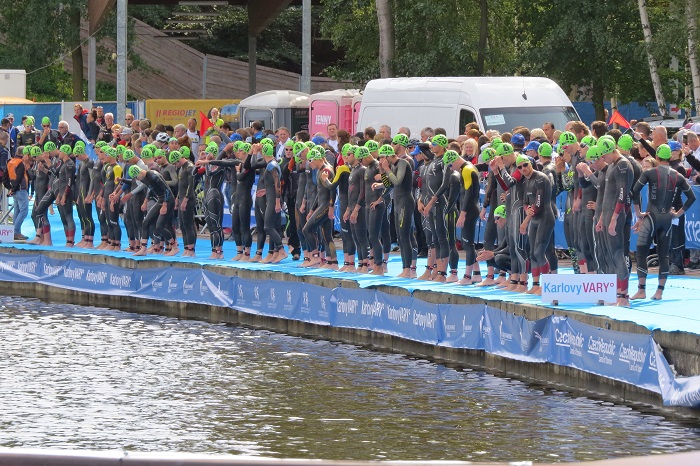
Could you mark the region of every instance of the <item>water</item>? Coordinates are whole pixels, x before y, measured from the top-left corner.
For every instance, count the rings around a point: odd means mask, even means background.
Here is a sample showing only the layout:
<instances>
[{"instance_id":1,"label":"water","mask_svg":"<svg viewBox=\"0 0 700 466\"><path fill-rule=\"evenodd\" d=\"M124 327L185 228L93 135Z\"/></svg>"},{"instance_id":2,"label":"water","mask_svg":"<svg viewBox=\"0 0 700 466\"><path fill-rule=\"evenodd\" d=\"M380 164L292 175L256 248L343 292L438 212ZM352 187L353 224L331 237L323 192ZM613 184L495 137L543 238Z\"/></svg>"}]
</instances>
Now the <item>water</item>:
<instances>
[{"instance_id":1,"label":"water","mask_svg":"<svg viewBox=\"0 0 700 466\"><path fill-rule=\"evenodd\" d=\"M574 461L686 451L700 448L700 430L623 406L538 387L476 371L451 369L442 365L393 354L373 352L349 345L291 337L269 332L109 310L3 297L0 301L0 446L45 448L199 452L305 458L373 460Z\"/></svg>"}]
</instances>

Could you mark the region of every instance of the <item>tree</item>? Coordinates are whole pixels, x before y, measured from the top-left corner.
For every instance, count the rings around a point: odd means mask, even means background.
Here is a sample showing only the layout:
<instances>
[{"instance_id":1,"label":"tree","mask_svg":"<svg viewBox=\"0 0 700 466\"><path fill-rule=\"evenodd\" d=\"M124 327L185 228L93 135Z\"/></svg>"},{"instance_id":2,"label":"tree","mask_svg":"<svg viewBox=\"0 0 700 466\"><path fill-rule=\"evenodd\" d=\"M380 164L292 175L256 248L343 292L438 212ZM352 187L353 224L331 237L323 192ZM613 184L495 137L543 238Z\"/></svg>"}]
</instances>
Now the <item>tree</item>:
<instances>
[{"instance_id":1,"label":"tree","mask_svg":"<svg viewBox=\"0 0 700 466\"><path fill-rule=\"evenodd\" d=\"M694 99L693 99L696 115L700 115L700 70L698 66L697 49L697 13L694 9L693 4L693 0L687 0L686 5L686 15L688 27L688 57L692 78Z\"/></svg>"},{"instance_id":2,"label":"tree","mask_svg":"<svg viewBox=\"0 0 700 466\"><path fill-rule=\"evenodd\" d=\"M667 115L666 103L664 97L656 61L652 52L651 44L652 42L652 34L647 11L647 4L646 0L638 0L638 5L644 38L646 46L646 53L648 61L652 84L654 89L657 104L662 117Z\"/></svg>"},{"instance_id":3,"label":"tree","mask_svg":"<svg viewBox=\"0 0 700 466\"><path fill-rule=\"evenodd\" d=\"M394 19L392 13L391 0L376 0L376 8L378 21L379 39L379 66L381 78L389 78L394 76L393 70L394 48L395 50L394 35Z\"/></svg>"}]
</instances>

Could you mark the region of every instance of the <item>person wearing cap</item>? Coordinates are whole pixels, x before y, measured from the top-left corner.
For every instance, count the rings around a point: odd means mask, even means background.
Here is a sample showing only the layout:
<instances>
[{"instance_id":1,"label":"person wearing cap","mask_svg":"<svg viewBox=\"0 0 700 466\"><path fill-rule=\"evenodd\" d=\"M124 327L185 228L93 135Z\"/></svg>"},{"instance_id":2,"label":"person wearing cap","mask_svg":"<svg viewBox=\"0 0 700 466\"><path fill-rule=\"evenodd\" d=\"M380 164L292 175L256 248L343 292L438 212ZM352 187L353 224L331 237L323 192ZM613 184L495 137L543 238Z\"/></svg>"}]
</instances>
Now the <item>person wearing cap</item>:
<instances>
[{"instance_id":1,"label":"person wearing cap","mask_svg":"<svg viewBox=\"0 0 700 466\"><path fill-rule=\"evenodd\" d=\"M110 203L110 197L113 192L118 189L119 182L123 177L123 168L117 162L118 153L114 147L104 146L103 176L103 186L98 198L99 203L103 211L107 228L107 245L102 248L105 250L116 251L120 251L121 247L122 229L119 223L119 215L121 210L117 205Z\"/></svg>"},{"instance_id":2,"label":"person wearing cap","mask_svg":"<svg viewBox=\"0 0 700 466\"><path fill-rule=\"evenodd\" d=\"M51 141L55 143L59 146L61 145L59 138L59 134L57 130L51 130L51 122L49 117L43 116L41 123L42 129L38 143L41 147L46 142Z\"/></svg>"},{"instance_id":3,"label":"person wearing cap","mask_svg":"<svg viewBox=\"0 0 700 466\"><path fill-rule=\"evenodd\" d=\"M557 181L561 191L567 192L564 216L564 232L569 254L575 273L586 273L585 259L578 256L578 234L576 227L580 210L579 189L576 166L585 159L581 156L581 146L574 132L566 131L560 135L558 142L558 148L561 152L561 156L555 158L555 162ZM578 130L579 133L587 132L587 128ZM572 127L574 122L570 122ZM577 124L574 129L578 128Z\"/></svg>"},{"instance_id":4,"label":"person wearing cap","mask_svg":"<svg viewBox=\"0 0 700 466\"><path fill-rule=\"evenodd\" d=\"M279 232L281 228L282 194L281 178L282 176L281 169L275 158L274 144L263 144L261 150L263 159L265 166L261 173L262 183L265 193L264 198L259 198L258 201L263 201L265 205L261 207L264 214L264 227L266 235L268 238L268 255L261 263L278 263L285 259L288 255L284 248L281 236Z\"/></svg>"},{"instance_id":5,"label":"person wearing cap","mask_svg":"<svg viewBox=\"0 0 700 466\"><path fill-rule=\"evenodd\" d=\"M418 167L418 175L414 177L416 181L417 192L416 197L417 210L420 216L419 221L421 226L420 230L424 233L426 250L425 257L427 258L426 271L417 279L424 280L432 280L433 271L437 272L436 251L437 240L435 236L434 227L431 223L430 215L424 214L424 208L429 202L432 196L426 182L428 170L431 169L435 156L430 149L430 143L419 143L411 154L415 156L416 164ZM419 251L418 257L423 257Z\"/></svg>"},{"instance_id":6,"label":"person wearing cap","mask_svg":"<svg viewBox=\"0 0 700 466\"><path fill-rule=\"evenodd\" d=\"M540 171L536 171L530 158L521 155L516 160L518 170L525 177L524 184L524 208L526 216L520 226L520 234L528 234L529 254L531 264L533 281L532 288L526 293L530 294L541 295L540 276L550 272L550 267L547 258L546 252L552 239L551 233L554 229L555 221L551 200L552 189L549 177Z\"/></svg>"},{"instance_id":7,"label":"person wearing cap","mask_svg":"<svg viewBox=\"0 0 700 466\"><path fill-rule=\"evenodd\" d=\"M379 163L382 185L390 184L393 188L395 226L397 230L398 242L401 254L402 266L402 272L397 276L403 278L416 278L417 244L414 234L413 215L415 207L415 200L413 196L413 170L410 162L404 158L399 157L392 146L387 144L379 148ZM394 138L395 144L403 149L403 144L408 144L408 137L403 134L399 134Z\"/></svg>"},{"instance_id":8,"label":"person wearing cap","mask_svg":"<svg viewBox=\"0 0 700 466\"><path fill-rule=\"evenodd\" d=\"M657 147L658 167L644 171L633 187L632 195L635 199L634 204L638 220L633 229L638 233L637 246L637 260L638 292L630 298L633 300L646 298L647 258L652 242L656 243L656 249L659 260L659 274L657 291L650 299L661 300L669 272L669 256L672 236L671 227L675 219L681 217L695 201L695 195L690 185L684 176L670 166L672 151L669 145L663 144ZM640 207L641 203L640 194L643 187L649 184L647 207L647 211L642 213ZM681 197L681 192L685 194L686 200L680 208L676 209L674 200Z\"/></svg>"},{"instance_id":9,"label":"person wearing cap","mask_svg":"<svg viewBox=\"0 0 700 466\"><path fill-rule=\"evenodd\" d=\"M365 190L364 194L365 204L366 222L368 230L368 237L371 248L371 252L368 258L373 264L371 273L377 275L384 275L383 262L383 252L384 250L382 233L381 229L383 220L386 216L386 204L383 195L386 188L375 190L373 188L373 183L381 178L379 171L379 163L371 154L370 148L367 147L367 143L375 141L368 141L360 150L362 155L360 162L365 168L364 184ZM369 152L369 156L364 156L365 151Z\"/></svg>"},{"instance_id":10,"label":"person wearing cap","mask_svg":"<svg viewBox=\"0 0 700 466\"><path fill-rule=\"evenodd\" d=\"M178 185L174 208L178 213L178 217L179 225L183 240L184 251L181 257L195 257L195 249L197 234L195 219L196 200L194 180L193 172L194 166L190 160L182 154L178 153L171 153L168 160L177 168L178 180Z\"/></svg>"},{"instance_id":11,"label":"person wearing cap","mask_svg":"<svg viewBox=\"0 0 700 466\"><path fill-rule=\"evenodd\" d=\"M7 197L13 197L13 215L14 237L14 241L26 241L28 238L21 233L22 225L28 214L28 187L29 179L27 172L30 165L28 156L30 149L29 147L19 147L16 152L8 163L6 169L8 173L10 183L8 188ZM5 132L0 135L0 144L4 144L9 138L9 134Z\"/></svg>"},{"instance_id":12,"label":"person wearing cap","mask_svg":"<svg viewBox=\"0 0 700 466\"><path fill-rule=\"evenodd\" d=\"M296 197L299 186L299 180L300 174L293 153L294 141L289 138L289 131L283 127L279 129L279 134L285 138L285 142L279 146L282 152L280 166L282 170L283 201L287 208L287 223L283 228L288 238L289 253L293 260L299 260L301 253L300 241L297 230L296 213Z\"/></svg>"},{"instance_id":13,"label":"person wearing cap","mask_svg":"<svg viewBox=\"0 0 700 466\"><path fill-rule=\"evenodd\" d=\"M144 147L141 151L140 157L130 149L126 149L125 146L117 146L117 151L120 158L119 162L122 164L124 174L117 188L109 197L109 202L121 210L120 206L124 205L124 213L123 217L129 241L129 246L124 250L134 252L140 250L141 240L141 226L143 222L144 214L141 208L147 194L147 187L142 183L133 179L129 176L128 170L130 166L136 165L145 170L149 168L145 161L153 158L152 147Z\"/></svg>"},{"instance_id":14,"label":"person wearing cap","mask_svg":"<svg viewBox=\"0 0 700 466\"><path fill-rule=\"evenodd\" d=\"M428 201L422 208L423 215L428 217L434 234L435 256L437 267L434 274L430 268L430 277L427 276L428 271L422 275L423 279L428 279L439 282L446 282L447 271L450 249L447 228L446 195L450 185L443 182L445 178L445 168L441 158L447 150L448 138L441 134L436 134L431 140L431 149L435 157L426 170L422 186L428 190Z\"/></svg>"},{"instance_id":15,"label":"person wearing cap","mask_svg":"<svg viewBox=\"0 0 700 466\"><path fill-rule=\"evenodd\" d=\"M669 275L684 275L686 233L685 235L685 214L678 217L676 222L673 223L671 229L671 243L670 264ZM672 140L667 143L671 150L670 167L675 170L684 177L688 175L684 164L682 146L676 140ZM673 208L677 211L682 207L683 203L679 195L674 199ZM635 175L635 183L640 178ZM658 158L658 147L657 150L657 158Z\"/></svg>"},{"instance_id":16,"label":"person wearing cap","mask_svg":"<svg viewBox=\"0 0 700 466\"><path fill-rule=\"evenodd\" d=\"M139 181L147 186L149 194L155 201L150 207L145 200L142 208L148 208L142 225L140 249L134 253L134 256L147 256L147 250L149 233L153 230L153 250L156 254L161 252L163 242L168 243L172 241L174 233L172 225L172 215L174 211L174 196L160 173L154 170L143 170L135 164L129 167L129 177Z\"/></svg>"},{"instance_id":17,"label":"person wearing cap","mask_svg":"<svg viewBox=\"0 0 700 466\"><path fill-rule=\"evenodd\" d=\"M317 192L315 200L311 206L303 232L306 239L311 256L310 261L305 262L301 267L320 267L322 263L319 250L319 245L322 239L326 253L326 268L337 270L338 264L335 245L332 238L336 191L326 182L334 177L334 171L326 159L324 149L320 147L309 151L307 158L312 172L317 178Z\"/></svg>"},{"instance_id":18,"label":"person wearing cap","mask_svg":"<svg viewBox=\"0 0 700 466\"><path fill-rule=\"evenodd\" d=\"M74 157L80 162L75 181L74 198L81 227L81 239L76 245L76 247L90 249L94 248L93 240L95 229L95 225L92 213L92 203L86 201L90 192L90 187L92 180L92 172L94 168L94 162L87 154L85 150L85 146L81 144L76 144L73 153Z\"/></svg>"},{"instance_id":19,"label":"person wearing cap","mask_svg":"<svg viewBox=\"0 0 700 466\"><path fill-rule=\"evenodd\" d=\"M516 152L522 152L525 146L527 141L523 134L519 133L516 133L512 135L510 142Z\"/></svg>"},{"instance_id":20,"label":"person wearing cap","mask_svg":"<svg viewBox=\"0 0 700 466\"><path fill-rule=\"evenodd\" d=\"M58 168L58 175L54 184L55 200L64 229L66 240L66 247L73 247L76 229L73 213L76 168L75 163L72 157L72 150L71 146L67 144L60 145L59 154L60 164Z\"/></svg>"},{"instance_id":21,"label":"person wearing cap","mask_svg":"<svg viewBox=\"0 0 700 466\"><path fill-rule=\"evenodd\" d=\"M28 243L30 244L52 245L50 223L48 219L48 213L55 199L52 192L52 185L55 181L57 172L54 167L54 162L58 157L58 149L55 143L49 141L44 145L43 150L39 149L31 152L31 154L36 160L30 173L30 177L33 181L35 193L35 200L31 215L36 229L36 237Z\"/></svg>"},{"instance_id":22,"label":"person wearing cap","mask_svg":"<svg viewBox=\"0 0 700 466\"><path fill-rule=\"evenodd\" d=\"M234 144L234 155L239 164L239 168L235 168L235 162L230 159L224 159L217 161L209 161L219 164L228 164L232 166L231 171L236 177L236 186L233 198L232 223L232 231L238 252L231 260L238 261L250 261L250 252L252 245L252 237L250 229L250 214L253 203L251 191L255 178L257 168L253 166L253 156L251 143L240 142L236 148Z\"/></svg>"},{"instance_id":23,"label":"person wearing cap","mask_svg":"<svg viewBox=\"0 0 700 466\"><path fill-rule=\"evenodd\" d=\"M389 215L391 200L391 189L381 189L381 193L385 209L385 215L381 218L380 233L382 246L383 260L383 264L387 263L392 247ZM365 146L375 160L378 160L379 143L374 140L369 140L365 142ZM372 182L380 181L380 174L376 174ZM383 268L387 268L384 264Z\"/></svg>"},{"instance_id":24,"label":"person wearing cap","mask_svg":"<svg viewBox=\"0 0 700 466\"><path fill-rule=\"evenodd\" d=\"M24 127L23 131L19 132L17 136L16 146L30 146L38 143L40 136L38 132L34 128L34 117L28 116L24 123Z\"/></svg>"},{"instance_id":25,"label":"person wearing cap","mask_svg":"<svg viewBox=\"0 0 700 466\"><path fill-rule=\"evenodd\" d=\"M499 245L493 250L482 249L477 255L476 260L479 261L493 262L496 268L503 273L510 271L511 258L509 253L508 236L505 232L507 224L507 213L505 205L499 205L493 209L492 216L499 233Z\"/></svg>"},{"instance_id":26,"label":"person wearing cap","mask_svg":"<svg viewBox=\"0 0 700 466\"><path fill-rule=\"evenodd\" d=\"M540 145L541 144L537 141L530 141L527 146L525 146L523 151L525 155L529 157L533 160L537 160L539 155L538 152Z\"/></svg>"},{"instance_id":27,"label":"person wearing cap","mask_svg":"<svg viewBox=\"0 0 700 466\"><path fill-rule=\"evenodd\" d=\"M342 245L342 252L338 259L344 263L339 271L346 272L350 267L354 272L355 268L355 263L354 259L356 252L355 244L352 238L349 220L344 214L347 209L348 203L349 187L350 167L346 164L345 159L352 147L348 142L341 147L341 158L344 162L337 166L333 180L328 180L323 183L331 189L337 190L340 217L339 221L340 227L340 234Z\"/></svg>"},{"instance_id":28,"label":"person wearing cap","mask_svg":"<svg viewBox=\"0 0 700 466\"><path fill-rule=\"evenodd\" d=\"M416 206L414 210L414 223L418 248L418 258L426 258L428 254L428 248L426 244L426 235L424 229L417 226L422 226L423 220L422 214L418 209L418 200L420 192L421 177L420 176L423 164L423 157L417 156L422 151L418 145L422 143L417 139L410 139L407 148L407 153L413 168L413 179L414 197L416 200ZM429 145L423 144L427 147Z\"/></svg>"},{"instance_id":29,"label":"person wearing cap","mask_svg":"<svg viewBox=\"0 0 700 466\"><path fill-rule=\"evenodd\" d=\"M299 245L299 249L292 252L293 260L299 260L301 257L301 253L308 252L308 245L302 231L306 221L306 201L305 197L306 193L308 178L306 157L310 149L305 143L298 139L292 146L292 154L294 162L294 171L297 176L296 187L294 195L294 211L293 215L295 218L296 234L298 238ZM303 261L307 262L311 259L309 255L303 256ZM290 217L293 212L289 212Z\"/></svg>"},{"instance_id":30,"label":"person wearing cap","mask_svg":"<svg viewBox=\"0 0 700 466\"><path fill-rule=\"evenodd\" d=\"M487 215L488 208L492 212L499 204L499 200L504 191L496 179L493 172L488 168L490 163L497 155L496 150L489 145L481 150L480 158L483 163L477 165L477 169L488 171L487 176L486 188L482 207L479 213L479 218L485 223L483 243L485 249L491 251L495 249L499 241L498 231L494 219L493 215ZM481 282L475 285L479 287L490 286L500 284L505 280L505 271L501 271L497 280L495 277L495 262L491 259L487 261L487 277Z\"/></svg>"},{"instance_id":31,"label":"person wearing cap","mask_svg":"<svg viewBox=\"0 0 700 466\"><path fill-rule=\"evenodd\" d=\"M617 151L615 141L611 137L605 136L598 141L598 147L604 160L609 166L606 172L602 203L597 203L597 209L601 209L601 216L595 227L597 231L602 233L602 246L609 259L609 269L603 271L607 273L615 273L617 277L617 306L629 307L629 299L627 294L629 274L628 263L626 259L624 231L633 177L633 170L630 162Z\"/></svg>"},{"instance_id":32,"label":"person wearing cap","mask_svg":"<svg viewBox=\"0 0 700 466\"><path fill-rule=\"evenodd\" d=\"M367 273L369 266L368 257L370 248L367 230L365 206L364 200L365 192L364 180L366 168L361 162L363 158L370 157L369 151L357 146L353 146L348 149L344 158L351 171L348 180L348 203L346 209L343 213L343 219L349 223L352 239L358 259L358 268L355 267L354 254L351 259L346 254L345 261L345 272Z\"/></svg>"},{"instance_id":33,"label":"person wearing cap","mask_svg":"<svg viewBox=\"0 0 700 466\"><path fill-rule=\"evenodd\" d=\"M527 235L520 233L520 227L526 216L523 204L524 194L524 177L517 167L515 151L510 143L503 143L497 146L497 157L490 163L490 167L502 189L508 193L505 197L508 220L508 240L511 256L511 270L510 283L503 288L508 291L523 292L528 291L527 261L529 252L527 241Z\"/></svg>"}]
</instances>

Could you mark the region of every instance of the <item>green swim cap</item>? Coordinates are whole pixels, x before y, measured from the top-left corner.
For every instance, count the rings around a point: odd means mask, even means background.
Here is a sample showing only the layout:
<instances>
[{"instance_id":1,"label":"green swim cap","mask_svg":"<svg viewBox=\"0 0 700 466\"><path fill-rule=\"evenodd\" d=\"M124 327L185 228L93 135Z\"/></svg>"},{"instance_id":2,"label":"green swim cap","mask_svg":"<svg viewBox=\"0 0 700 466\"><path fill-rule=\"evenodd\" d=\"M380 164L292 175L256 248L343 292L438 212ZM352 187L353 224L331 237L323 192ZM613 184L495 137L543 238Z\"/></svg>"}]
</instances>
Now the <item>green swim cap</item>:
<instances>
[{"instance_id":1,"label":"green swim cap","mask_svg":"<svg viewBox=\"0 0 700 466\"><path fill-rule=\"evenodd\" d=\"M144 147L141 152L141 156L139 156L143 159L152 159L154 156L153 151L148 147Z\"/></svg>"},{"instance_id":2,"label":"green swim cap","mask_svg":"<svg viewBox=\"0 0 700 466\"><path fill-rule=\"evenodd\" d=\"M368 140L367 142L366 140L364 147L365 147L371 152L373 152L378 151L379 147L379 145L376 141L372 140Z\"/></svg>"},{"instance_id":3,"label":"green swim cap","mask_svg":"<svg viewBox=\"0 0 700 466\"><path fill-rule=\"evenodd\" d=\"M216 146L208 145L206 149L205 148L205 153L216 156L217 154L218 156L218 147Z\"/></svg>"},{"instance_id":4,"label":"green swim cap","mask_svg":"<svg viewBox=\"0 0 700 466\"><path fill-rule=\"evenodd\" d=\"M263 144L262 147L262 154L263 156L267 156L269 157L274 156L274 146L271 144Z\"/></svg>"},{"instance_id":5,"label":"green swim cap","mask_svg":"<svg viewBox=\"0 0 700 466\"><path fill-rule=\"evenodd\" d=\"M122 159L125 163L126 162L134 158L136 156L135 155L134 151L128 149L124 151L122 155Z\"/></svg>"},{"instance_id":6,"label":"green swim cap","mask_svg":"<svg viewBox=\"0 0 700 466\"><path fill-rule=\"evenodd\" d=\"M613 152L616 148L616 144L612 138L601 137L598 142L596 147L600 150L601 156L609 154Z\"/></svg>"},{"instance_id":7,"label":"green swim cap","mask_svg":"<svg viewBox=\"0 0 700 466\"><path fill-rule=\"evenodd\" d=\"M485 149L484 150L481 155L484 162L487 163L493 160L497 155L496 151L493 147L489 147Z\"/></svg>"},{"instance_id":8,"label":"green swim cap","mask_svg":"<svg viewBox=\"0 0 700 466\"><path fill-rule=\"evenodd\" d=\"M284 145L286 146L284 147L293 147L294 145L294 141L291 139L287 139Z\"/></svg>"},{"instance_id":9,"label":"green swim cap","mask_svg":"<svg viewBox=\"0 0 700 466\"><path fill-rule=\"evenodd\" d=\"M115 148L111 147L108 147L104 149L105 155L109 156L107 157L116 158L117 156L117 152Z\"/></svg>"},{"instance_id":10,"label":"green swim cap","mask_svg":"<svg viewBox=\"0 0 700 466\"><path fill-rule=\"evenodd\" d=\"M29 116L25 121L25 126L33 126L35 122L34 118L31 116Z\"/></svg>"},{"instance_id":11,"label":"green swim cap","mask_svg":"<svg viewBox=\"0 0 700 466\"><path fill-rule=\"evenodd\" d=\"M347 156L348 151L352 148L352 144L348 143L344 144L341 150L341 154L343 157Z\"/></svg>"},{"instance_id":12,"label":"green swim cap","mask_svg":"<svg viewBox=\"0 0 700 466\"><path fill-rule=\"evenodd\" d=\"M159 148L154 144L150 143L145 145L144 144L143 149L149 148L148 149L152 152L150 153L155 153L155 151Z\"/></svg>"},{"instance_id":13,"label":"green swim cap","mask_svg":"<svg viewBox=\"0 0 700 466\"><path fill-rule=\"evenodd\" d=\"M22 150L22 155L30 155L30 146L24 146Z\"/></svg>"},{"instance_id":14,"label":"green swim cap","mask_svg":"<svg viewBox=\"0 0 700 466\"><path fill-rule=\"evenodd\" d=\"M501 144L497 146L496 150L497 156L502 156L500 157L511 155L515 152L514 151L513 146L509 143L501 143Z\"/></svg>"},{"instance_id":15,"label":"green swim cap","mask_svg":"<svg viewBox=\"0 0 700 466\"><path fill-rule=\"evenodd\" d=\"M169 153L168 158L169 163L174 164L178 162L182 157L182 153L180 151L174 150Z\"/></svg>"},{"instance_id":16,"label":"green swim cap","mask_svg":"<svg viewBox=\"0 0 700 466\"><path fill-rule=\"evenodd\" d=\"M627 151L631 150L634 144L634 140L631 135L627 134L623 134L618 140L617 144L622 150Z\"/></svg>"},{"instance_id":17,"label":"green swim cap","mask_svg":"<svg viewBox=\"0 0 700 466\"><path fill-rule=\"evenodd\" d=\"M393 137L392 142L394 144L406 147L408 146L410 141L408 136L407 135L402 133L399 133Z\"/></svg>"},{"instance_id":18,"label":"green swim cap","mask_svg":"<svg viewBox=\"0 0 700 466\"><path fill-rule=\"evenodd\" d=\"M559 144L564 146L573 144L577 142L576 136L571 132L568 131L561 134L559 140Z\"/></svg>"},{"instance_id":19,"label":"green swim cap","mask_svg":"<svg viewBox=\"0 0 700 466\"><path fill-rule=\"evenodd\" d=\"M73 149L73 155L82 155L86 153L85 150L85 146L76 144L74 148Z\"/></svg>"},{"instance_id":20,"label":"green swim cap","mask_svg":"<svg viewBox=\"0 0 700 466\"><path fill-rule=\"evenodd\" d=\"M241 144L241 151L245 152L246 154L249 153L252 147L252 144L247 142Z\"/></svg>"},{"instance_id":21,"label":"green swim cap","mask_svg":"<svg viewBox=\"0 0 700 466\"><path fill-rule=\"evenodd\" d=\"M70 155L72 154L72 149L70 145L66 144L63 145L62 144L59 150L60 150L60 152Z\"/></svg>"},{"instance_id":22,"label":"green swim cap","mask_svg":"<svg viewBox=\"0 0 700 466\"><path fill-rule=\"evenodd\" d=\"M182 146L179 151L180 151L181 155L181 158L189 159L191 155L191 153L190 148L186 146Z\"/></svg>"},{"instance_id":23,"label":"green swim cap","mask_svg":"<svg viewBox=\"0 0 700 466\"><path fill-rule=\"evenodd\" d=\"M453 150L449 150L444 153L442 160L445 166L449 166L459 158L459 154L455 151Z\"/></svg>"},{"instance_id":24,"label":"green swim cap","mask_svg":"<svg viewBox=\"0 0 700 466\"><path fill-rule=\"evenodd\" d=\"M166 156L166 154L164 150L162 149L156 149L153 153L153 157L156 158L163 156Z\"/></svg>"},{"instance_id":25,"label":"green swim cap","mask_svg":"<svg viewBox=\"0 0 700 466\"><path fill-rule=\"evenodd\" d=\"M317 150L311 150L307 155L307 160L309 161L322 160L326 157Z\"/></svg>"},{"instance_id":26,"label":"green swim cap","mask_svg":"<svg viewBox=\"0 0 700 466\"><path fill-rule=\"evenodd\" d=\"M123 156L127 149L126 146L122 145L117 145L116 148L115 148L118 155L122 155Z\"/></svg>"},{"instance_id":27,"label":"green swim cap","mask_svg":"<svg viewBox=\"0 0 700 466\"><path fill-rule=\"evenodd\" d=\"M384 144L379 148L378 152L378 156L380 157L384 157L391 156L395 155L395 152L393 148L390 144Z\"/></svg>"},{"instance_id":28,"label":"green swim cap","mask_svg":"<svg viewBox=\"0 0 700 466\"><path fill-rule=\"evenodd\" d=\"M492 139L491 143L491 147L495 149L500 145L504 143L500 137L496 137Z\"/></svg>"},{"instance_id":29,"label":"green swim cap","mask_svg":"<svg viewBox=\"0 0 700 466\"><path fill-rule=\"evenodd\" d=\"M131 165L128 170L128 174L131 179L136 179L139 175L143 170L139 167L135 165Z\"/></svg>"},{"instance_id":30,"label":"green swim cap","mask_svg":"<svg viewBox=\"0 0 700 466\"><path fill-rule=\"evenodd\" d=\"M538 149L538 154L540 157L544 157L548 158L552 156L553 149L551 144L547 142L541 143Z\"/></svg>"},{"instance_id":31,"label":"green swim cap","mask_svg":"<svg viewBox=\"0 0 700 466\"><path fill-rule=\"evenodd\" d=\"M591 135L587 135L582 138L581 143L583 145L590 147L596 144L597 143L596 138Z\"/></svg>"},{"instance_id":32,"label":"green swim cap","mask_svg":"<svg viewBox=\"0 0 700 466\"><path fill-rule=\"evenodd\" d=\"M45 116L42 119L42 125L50 125L51 123L49 117Z\"/></svg>"},{"instance_id":33,"label":"green swim cap","mask_svg":"<svg viewBox=\"0 0 700 466\"><path fill-rule=\"evenodd\" d=\"M267 137L264 137L260 142L260 144L265 145L270 145L274 146L274 143L271 138Z\"/></svg>"},{"instance_id":34,"label":"green swim cap","mask_svg":"<svg viewBox=\"0 0 700 466\"><path fill-rule=\"evenodd\" d=\"M436 134L431 140L431 144L436 145L442 147L446 149L448 145L448 140L446 136L441 134Z\"/></svg>"},{"instance_id":35,"label":"green swim cap","mask_svg":"<svg viewBox=\"0 0 700 466\"><path fill-rule=\"evenodd\" d=\"M656 150L656 154L659 159L664 160L668 160L671 158L672 152L670 146L666 144L661 144Z\"/></svg>"},{"instance_id":36,"label":"green swim cap","mask_svg":"<svg viewBox=\"0 0 700 466\"><path fill-rule=\"evenodd\" d=\"M518 155L518 156L516 159L516 165L518 165L518 166L523 163L526 163L531 164L531 160L526 156L522 155Z\"/></svg>"},{"instance_id":37,"label":"green swim cap","mask_svg":"<svg viewBox=\"0 0 700 466\"><path fill-rule=\"evenodd\" d=\"M363 146L361 147L357 147L359 148L355 150L354 156L355 154L356 159L361 160L367 157L371 156L370 152L367 147Z\"/></svg>"},{"instance_id":38,"label":"green swim cap","mask_svg":"<svg viewBox=\"0 0 700 466\"><path fill-rule=\"evenodd\" d=\"M308 141L303 144L305 144L307 148L311 149L317 145L311 141Z\"/></svg>"},{"instance_id":39,"label":"green swim cap","mask_svg":"<svg viewBox=\"0 0 700 466\"><path fill-rule=\"evenodd\" d=\"M601 151L599 147L597 146L590 146L586 154L586 160L593 161L597 160L602 156Z\"/></svg>"},{"instance_id":40,"label":"green swim cap","mask_svg":"<svg viewBox=\"0 0 700 466\"><path fill-rule=\"evenodd\" d=\"M295 156L299 156L305 149L310 148L303 142L295 142L293 146L293 155Z\"/></svg>"},{"instance_id":41,"label":"green swim cap","mask_svg":"<svg viewBox=\"0 0 700 466\"><path fill-rule=\"evenodd\" d=\"M35 158L41 155L42 153L42 149L38 146L32 146L30 149L30 156L34 158Z\"/></svg>"},{"instance_id":42,"label":"green swim cap","mask_svg":"<svg viewBox=\"0 0 700 466\"><path fill-rule=\"evenodd\" d=\"M55 143L51 141L49 141L44 144L44 152L49 152L53 151L57 149L57 147Z\"/></svg>"},{"instance_id":43,"label":"green swim cap","mask_svg":"<svg viewBox=\"0 0 700 466\"><path fill-rule=\"evenodd\" d=\"M494 209L493 214L494 217L506 218L507 216L506 209L505 205L500 205Z\"/></svg>"},{"instance_id":44,"label":"green swim cap","mask_svg":"<svg viewBox=\"0 0 700 466\"><path fill-rule=\"evenodd\" d=\"M177 144L178 140L178 139L174 137L171 137L168 141L168 143L176 142Z\"/></svg>"},{"instance_id":45,"label":"green swim cap","mask_svg":"<svg viewBox=\"0 0 700 466\"><path fill-rule=\"evenodd\" d=\"M99 141L95 144L95 148L100 149L108 145L105 141Z\"/></svg>"}]
</instances>

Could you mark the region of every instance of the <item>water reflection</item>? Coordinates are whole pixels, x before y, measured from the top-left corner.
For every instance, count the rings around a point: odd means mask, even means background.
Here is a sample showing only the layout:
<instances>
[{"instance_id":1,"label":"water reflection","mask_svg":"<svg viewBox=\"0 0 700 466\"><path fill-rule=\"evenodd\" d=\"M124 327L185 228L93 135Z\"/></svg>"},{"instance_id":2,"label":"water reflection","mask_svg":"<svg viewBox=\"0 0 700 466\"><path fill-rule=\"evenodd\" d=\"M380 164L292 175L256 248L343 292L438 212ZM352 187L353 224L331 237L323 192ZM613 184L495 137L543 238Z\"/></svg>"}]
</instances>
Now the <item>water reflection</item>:
<instances>
[{"instance_id":1,"label":"water reflection","mask_svg":"<svg viewBox=\"0 0 700 466\"><path fill-rule=\"evenodd\" d=\"M116 311L13 298L0 298L0 391L1 395L0 446L202 452L312 458L369 460L578 461L624 456L686 451L700 448L698 430L622 406L575 396L475 371L459 370L399 355L372 352L349 345L303 339L260 331Z\"/></svg>"}]
</instances>

